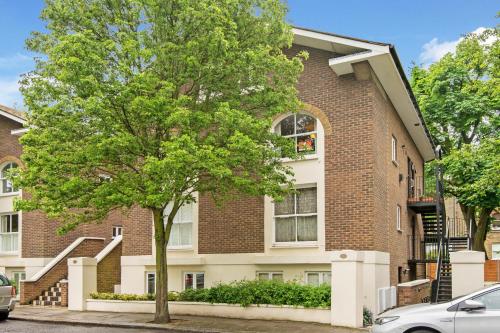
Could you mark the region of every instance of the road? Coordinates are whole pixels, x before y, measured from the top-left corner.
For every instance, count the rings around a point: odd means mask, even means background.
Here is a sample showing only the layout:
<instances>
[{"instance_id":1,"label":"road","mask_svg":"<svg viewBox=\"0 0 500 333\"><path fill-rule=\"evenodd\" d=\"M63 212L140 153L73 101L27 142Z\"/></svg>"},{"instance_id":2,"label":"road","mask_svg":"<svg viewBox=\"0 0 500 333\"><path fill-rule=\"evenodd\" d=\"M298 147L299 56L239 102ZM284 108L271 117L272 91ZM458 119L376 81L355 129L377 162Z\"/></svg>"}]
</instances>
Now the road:
<instances>
[{"instance_id":1,"label":"road","mask_svg":"<svg viewBox=\"0 0 500 333\"><path fill-rule=\"evenodd\" d=\"M157 333L161 332L168 333L174 333L174 331L168 330L129 329L125 328L100 327L57 324L43 323L15 320L8 320L0 323L0 332L5 333L102 333Z\"/></svg>"}]
</instances>

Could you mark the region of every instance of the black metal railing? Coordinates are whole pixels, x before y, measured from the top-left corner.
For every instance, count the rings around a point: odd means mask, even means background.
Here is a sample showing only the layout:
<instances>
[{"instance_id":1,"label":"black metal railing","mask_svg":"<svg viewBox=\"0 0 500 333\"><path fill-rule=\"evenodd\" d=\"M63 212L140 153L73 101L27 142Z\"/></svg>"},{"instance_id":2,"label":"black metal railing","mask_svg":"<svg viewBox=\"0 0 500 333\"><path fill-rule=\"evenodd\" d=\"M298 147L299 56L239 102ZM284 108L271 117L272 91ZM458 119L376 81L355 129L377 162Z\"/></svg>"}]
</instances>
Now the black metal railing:
<instances>
[{"instance_id":1,"label":"black metal railing","mask_svg":"<svg viewBox=\"0 0 500 333\"><path fill-rule=\"evenodd\" d=\"M447 218L448 224L447 222L447 226L449 233L449 237L453 238L460 237L469 237L469 231L464 219L458 218Z\"/></svg>"},{"instance_id":2,"label":"black metal railing","mask_svg":"<svg viewBox=\"0 0 500 333\"><path fill-rule=\"evenodd\" d=\"M425 182L425 178L422 176L409 177L408 175L407 179L408 191L408 200L414 202L434 202L436 199L436 191L435 186L426 186Z\"/></svg>"}]
</instances>

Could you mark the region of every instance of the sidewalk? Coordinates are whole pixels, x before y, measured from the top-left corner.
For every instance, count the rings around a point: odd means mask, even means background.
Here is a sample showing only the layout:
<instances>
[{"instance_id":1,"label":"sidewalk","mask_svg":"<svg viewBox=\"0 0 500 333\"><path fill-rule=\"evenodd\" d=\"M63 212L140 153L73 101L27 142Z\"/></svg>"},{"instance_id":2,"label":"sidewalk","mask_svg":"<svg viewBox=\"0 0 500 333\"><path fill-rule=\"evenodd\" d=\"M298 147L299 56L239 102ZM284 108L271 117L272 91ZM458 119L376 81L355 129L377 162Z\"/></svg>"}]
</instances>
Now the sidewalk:
<instances>
[{"instance_id":1,"label":"sidewalk","mask_svg":"<svg viewBox=\"0 0 500 333\"><path fill-rule=\"evenodd\" d=\"M97 312L87 312L69 311L65 308L47 308L28 306L16 306L15 310L10 315L10 319L54 323L64 323L86 325L131 328L166 329L170 332L194 332L247 333L254 332L269 333L273 332L302 333L354 333L367 332L367 330L359 329L340 328L322 324L282 321L247 320L196 316L173 316L171 324L155 324L150 322L154 319L152 314Z\"/></svg>"}]
</instances>

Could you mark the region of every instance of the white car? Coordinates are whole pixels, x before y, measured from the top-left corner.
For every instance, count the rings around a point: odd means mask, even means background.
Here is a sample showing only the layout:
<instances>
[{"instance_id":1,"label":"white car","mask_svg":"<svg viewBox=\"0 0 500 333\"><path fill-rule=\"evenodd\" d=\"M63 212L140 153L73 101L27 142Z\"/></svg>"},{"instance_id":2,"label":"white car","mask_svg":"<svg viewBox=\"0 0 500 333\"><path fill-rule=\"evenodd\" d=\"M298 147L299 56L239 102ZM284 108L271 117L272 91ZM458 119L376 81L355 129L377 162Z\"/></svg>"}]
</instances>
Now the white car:
<instances>
[{"instance_id":1,"label":"white car","mask_svg":"<svg viewBox=\"0 0 500 333\"><path fill-rule=\"evenodd\" d=\"M500 284L497 284L465 296L458 297L448 302L433 304L420 304L407 306L388 311L379 315L375 320L371 333L500 333Z\"/></svg>"},{"instance_id":2,"label":"white car","mask_svg":"<svg viewBox=\"0 0 500 333\"><path fill-rule=\"evenodd\" d=\"M0 321L8 318L9 314L15 307L16 291L14 286L12 286L10 282L4 275L0 274Z\"/></svg>"}]
</instances>

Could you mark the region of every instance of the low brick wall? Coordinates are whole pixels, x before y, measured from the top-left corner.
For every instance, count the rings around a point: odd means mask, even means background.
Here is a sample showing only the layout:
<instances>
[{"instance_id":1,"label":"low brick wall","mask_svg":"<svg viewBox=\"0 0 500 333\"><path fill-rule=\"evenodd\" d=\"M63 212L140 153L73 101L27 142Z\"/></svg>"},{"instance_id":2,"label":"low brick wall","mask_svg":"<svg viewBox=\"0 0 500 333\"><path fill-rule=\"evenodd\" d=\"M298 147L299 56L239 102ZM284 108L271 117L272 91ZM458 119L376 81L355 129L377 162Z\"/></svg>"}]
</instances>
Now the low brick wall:
<instances>
[{"instance_id":1,"label":"low brick wall","mask_svg":"<svg viewBox=\"0 0 500 333\"><path fill-rule=\"evenodd\" d=\"M485 264L484 276L484 280L490 282L500 282L500 260L486 260Z\"/></svg>"},{"instance_id":2,"label":"low brick wall","mask_svg":"<svg viewBox=\"0 0 500 333\"><path fill-rule=\"evenodd\" d=\"M430 301L431 288L430 279L422 279L408 282L397 285L398 302L398 306L403 306L413 304L425 303Z\"/></svg>"},{"instance_id":3,"label":"low brick wall","mask_svg":"<svg viewBox=\"0 0 500 333\"><path fill-rule=\"evenodd\" d=\"M97 292L105 292L114 293L114 285L120 284L121 280L121 266L122 244L120 243L105 257L97 264Z\"/></svg>"},{"instance_id":4,"label":"low brick wall","mask_svg":"<svg viewBox=\"0 0 500 333\"><path fill-rule=\"evenodd\" d=\"M77 257L94 257L104 246L104 239L85 239L56 264L56 265L37 280L35 281L25 280L27 281L21 281L21 287L20 304L28 304L37 297L41 295L41 293L54 285L61 280L67 278L68 272L67 262L68 258Z\"/></svg>"}]
</instances>

